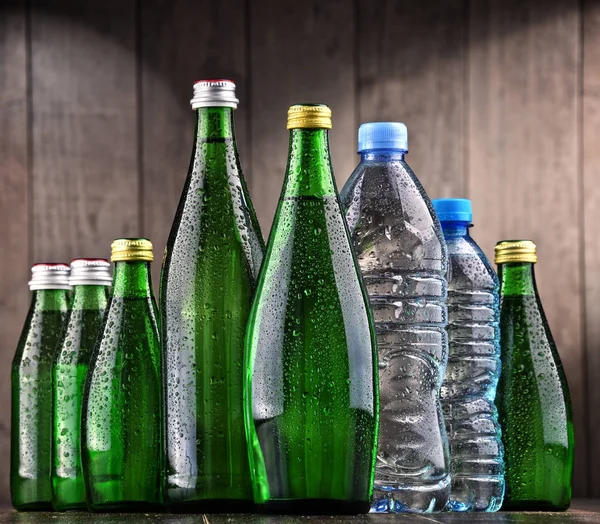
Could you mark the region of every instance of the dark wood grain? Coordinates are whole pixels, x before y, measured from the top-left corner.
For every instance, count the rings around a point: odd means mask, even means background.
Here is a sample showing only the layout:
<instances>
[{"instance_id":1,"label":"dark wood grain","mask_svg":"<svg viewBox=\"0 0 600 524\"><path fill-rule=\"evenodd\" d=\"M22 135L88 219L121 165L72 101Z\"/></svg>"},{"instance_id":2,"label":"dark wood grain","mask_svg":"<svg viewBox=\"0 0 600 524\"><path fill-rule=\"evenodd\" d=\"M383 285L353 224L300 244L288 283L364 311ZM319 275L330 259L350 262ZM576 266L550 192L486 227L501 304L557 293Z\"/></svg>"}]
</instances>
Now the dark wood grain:
<instances>
[{"instance_id":1,"label":"dark wood grain","mask_svg":"<svg viewBox=\"0 0 600 524\"><path fill-rule=\"evenodd\" d=\"M568 377L574 413L576 441L575 495L585 495L587 472L587 419L583 378L581 241L578 209L582 205L579 192L579 107L580 43L578 2L559 0L542 2L531 0L479 0L471 3L470 24L469 191L474 207L475 237L492 261L494 244L499 239L530 238L537 243L539 260L536 271L540 295Z\"/></svg>"},{"instance_id":2,"label":"dark wood grain","mask_svg":"<svg viewBox=\"0 0 600 524\"><path fill-rule=\"evenodd\" d=\"M355 75L354 64L354 16L353 3L343 0L284 2L277 0L257 0L250 3L251 94L252 106L251 130L252 140L252 175L251 192L263 233L267 236L278 200L285 172L288 149L287 110L290 105L300 103L323 103L331 106L333 127L330 133L331 157L339 190L356 165Z\"/></svg>"},{"instance_id":3,"label":"dark wood grain","mask_svg":"<svg viewBox=\"0 0 600 524\"><path fill-rule=\"evenodd\" d=\"M402 121L408 126L410 153L407 159L431 198L448 197L466 197L464 112L465 88L465 2L453 0L425 0L410 2L359 0L359 112L360 122L377 121Z\"/></svg>"},{"instance_id":4,"label":"dark wood grain","mask_svg":"<svg viewBox=\"0 0 600 524\"><path fill-rule=\"evenodd\" d=\"M582 165L583 171L582 194L584 218L583 222L585 265L585 286L584 291L586 320L585 341L586 350L587 392L588 433L590 440L588 462L596 467L590 467L589 490L588 495L600 497L600 454L600 412L597 408L600 404L600 245L598 234L600 219L600 3L589 0L583 2L583 58L583 151Z\"/></svg>"},{"instance_id":5,"label":"dark wood grain","mask_svg":"<svg viewBox=\"0 0 600 524\"><path fill-rule=\"evenodd\" d=\"M205 78L231 78L236 84L236 92L241 104L235 113L236 134L242 167L247 178L249 163L249 150L246 119L250 102L246 86L245 2L241 0L225 0L221 2L185 0L174 2L166 0L153 0L141 3L141 17L142 111L141 115L144 231L153 241L157 255L154 267L155 287L158 287L160 262L187 174L194 138L194 113L189 102L192 97L194 81Z\"/></svg>"},{"instance_id":6,"label":"dark wood grain","mask_svg":"<svg viewBox=\"0 0 600 524\"><path fill-rule=\"evenodd\" d=\"M29 296L27 285L29 272L28 203L27 89L26 18L24 1L13 1L0 14L0 252L0 398L4 399L0 406L0 507L10 503L9 486L10 411L11 382L10 378L11 364L27 309Z\"/></svg>"},{"instance_id":7,"label":"dark wood grain","mask_svg":"<svg viewBox=\"0 0 600 524\"><path fill-rule=\"evenodd\" d=\"M138 162L134 0L61 0L53 2L33 1L31 7L32 93L33 179L33 252L35 260L56 260L68 262L71 257L109 257L112 239L140 235L138 215Z\"/></svg>"}]
</instances>

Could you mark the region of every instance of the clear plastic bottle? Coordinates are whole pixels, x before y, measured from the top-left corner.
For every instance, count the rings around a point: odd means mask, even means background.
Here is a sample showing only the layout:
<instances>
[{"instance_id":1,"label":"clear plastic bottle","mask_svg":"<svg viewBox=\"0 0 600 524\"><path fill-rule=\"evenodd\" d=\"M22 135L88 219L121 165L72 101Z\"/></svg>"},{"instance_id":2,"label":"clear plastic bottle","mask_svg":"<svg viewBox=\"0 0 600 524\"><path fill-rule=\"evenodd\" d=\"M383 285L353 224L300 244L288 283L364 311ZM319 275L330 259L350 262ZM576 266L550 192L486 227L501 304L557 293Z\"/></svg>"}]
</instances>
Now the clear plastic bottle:
<instances>
[{"instance_id":1,"label":"clear plastic bottle","mask_svg":"<svg viewBox=\"0 0 600 524\"><path fill-rule=\"evenodd\" d=\"M500 373L499 294L498 278L484 254L468 233L472 218L471 201L463 199L441 199L432 201L442 226L448 249L449 265L448 272L449 358L442 390L442 403L451 452L451 465L452 483L450 501L447 509L454 511L499 511L504 495L504 469L503 450L497 412L494 402Z\"/></svg>"},{"instance_id":2,"label":"clear plastic bottle","mask_svg":"<svg viewBox=\"0 0 600 524\"><path fill-rule=\"evenodd\" d=\"M440 390L448 357L446 293L447 252L441 228L427 194L404 159L407 148L407 129L403 123L370 123L361 125L358 136L361 161L342 190L341 197L353 243L372 307L378 342L380 397L380 425L376 475L372 512L440 512L446 506L450 490L448 447L440 401Z\"/></svg>"}]
</instances>

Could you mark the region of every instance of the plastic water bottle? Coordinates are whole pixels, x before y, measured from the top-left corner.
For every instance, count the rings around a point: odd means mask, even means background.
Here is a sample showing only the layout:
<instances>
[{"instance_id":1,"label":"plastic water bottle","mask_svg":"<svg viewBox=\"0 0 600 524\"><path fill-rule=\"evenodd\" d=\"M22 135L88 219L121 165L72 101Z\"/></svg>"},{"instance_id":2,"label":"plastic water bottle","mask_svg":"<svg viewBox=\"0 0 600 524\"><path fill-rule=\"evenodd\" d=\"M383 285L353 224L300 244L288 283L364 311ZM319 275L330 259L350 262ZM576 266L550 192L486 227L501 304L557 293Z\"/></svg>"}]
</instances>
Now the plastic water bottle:
<instances>
[{"instance_id":1,"label":"plastic water bottle","mask_svg":"<svg viewBox=\"0 0 600 524\"><path fill-rule=\"evenodd\" d=\"M441 228L430 201L422 186L404 159L407 149L407 129L403 123L370 123L361 125L358 138L361 160L342 191L341 197L358 261L371 303L378 341L380 404L380 431L372 512L439 512L447 505L450 489L448 447L440 401L440 390L448 357L446 294L447 252Z\"/></svg>"},{"instance_id":2,"label":"plastic water bottle","mask_svg":"<svg viewBox=\"0 0 600 524\"><path fill-rule=\"evenodd\" d=\"M499 284L497 276L482 251L469 235L472 218L471 201L463 199L441 199L432 201L441 223L448 248L449 263L448 276L448 305L449 321L448 328L450 353L442 390L442 402L451 451L451 466L452 482L450 502L447 509L455 511L496 511L500 509L504 493L504 470L503 451L496 407L494 403L500 372L499 301Z\"/></svg>"}]
</instances>

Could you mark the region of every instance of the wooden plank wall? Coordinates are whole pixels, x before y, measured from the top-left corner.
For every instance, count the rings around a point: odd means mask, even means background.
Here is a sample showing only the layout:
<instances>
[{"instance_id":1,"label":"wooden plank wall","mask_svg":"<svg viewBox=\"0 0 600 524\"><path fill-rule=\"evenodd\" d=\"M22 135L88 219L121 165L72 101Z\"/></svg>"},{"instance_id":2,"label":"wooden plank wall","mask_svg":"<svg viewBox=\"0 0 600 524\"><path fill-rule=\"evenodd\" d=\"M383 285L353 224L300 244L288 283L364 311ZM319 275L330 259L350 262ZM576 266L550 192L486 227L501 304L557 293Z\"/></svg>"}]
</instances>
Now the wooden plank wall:
<instances>
[{"instance_id":1,"label":"wooden plank wall","mask_svg":"<svg viewBox=\"0 0 600 524\"><path fill-rule=\"evenodd\" d=\"M42 260L68 260L75 256L108 256L111 238L146 234L155 244L154 284L157 288L161 257L187 170L193 132L193 114L189 106L193 80L204 77L230 77L236 81L241 102L236 118L241 159L263 230L267 236L281 186L287 151L286 111L289 104L308 101L328 103L333 108L332 155L340 188L356 164L356 127L367 120L402 120L409 126L410 163L432 197L457 196L473 199L476 225L473 234L491 257L496 239L527 236L538 242L540 259L537 269L540 291L568 376L573 399L577 445L575 495L600 497L599 448L600 414L591 408L600 401L600 276L600 243L594 233L600 218L600 2L589 0L423 0L416 2L385 0L308 0L304 2L267 0L147 0L55 0L9 0L0 7L0 373L0 395L9 398L9 367L29 300L26 288L29 264ZM8 500L9 403L0 405L0 506Z\"/></svg>"}]
</instances>

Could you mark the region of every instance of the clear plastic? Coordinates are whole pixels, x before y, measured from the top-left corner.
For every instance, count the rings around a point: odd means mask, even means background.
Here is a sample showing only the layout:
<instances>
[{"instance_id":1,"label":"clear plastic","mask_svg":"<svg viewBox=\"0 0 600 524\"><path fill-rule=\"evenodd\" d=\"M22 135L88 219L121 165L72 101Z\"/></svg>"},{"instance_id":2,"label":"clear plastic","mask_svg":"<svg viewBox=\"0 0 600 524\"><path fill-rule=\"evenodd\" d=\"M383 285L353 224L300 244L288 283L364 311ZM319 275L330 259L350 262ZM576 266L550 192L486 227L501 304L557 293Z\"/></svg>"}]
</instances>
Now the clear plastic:
<instances>
[{"instance_id":1,"label":"clear plastic","mask_svg":"<svg viewBox=\"0 0 600 524\"><path fill-rule=\"evenodd\" d=\"M469 235L467 222L442 222L443 230L447 242L449 259L448 282L448 303L449 323L447 328L450 351L448 364L442 390L442 402L451 451L452 490L448 509L455 511L499 511L504 495L504 469L503 450L497 412L494 402L501 368L500 359L499 313L499 283L496 274L482 251Z\"/></svg>"},{"instance_id":2,"label":"clear plastic","mask_svg":"<svg viewBox=\"0 0 600 524\"><path fill-rule=\"evenodd\" d=\"M372 512L431 512L443 510L449 498L450 484L448 446L440 402L440 390L448 358L446 293L447 253L442 231L427 194L406 162L402 151L362 152L361 161L342 190L341 197L353 243L372 307L378 342L380 395L380 425L376 475Z\"/></svg>"}]
</instances>

